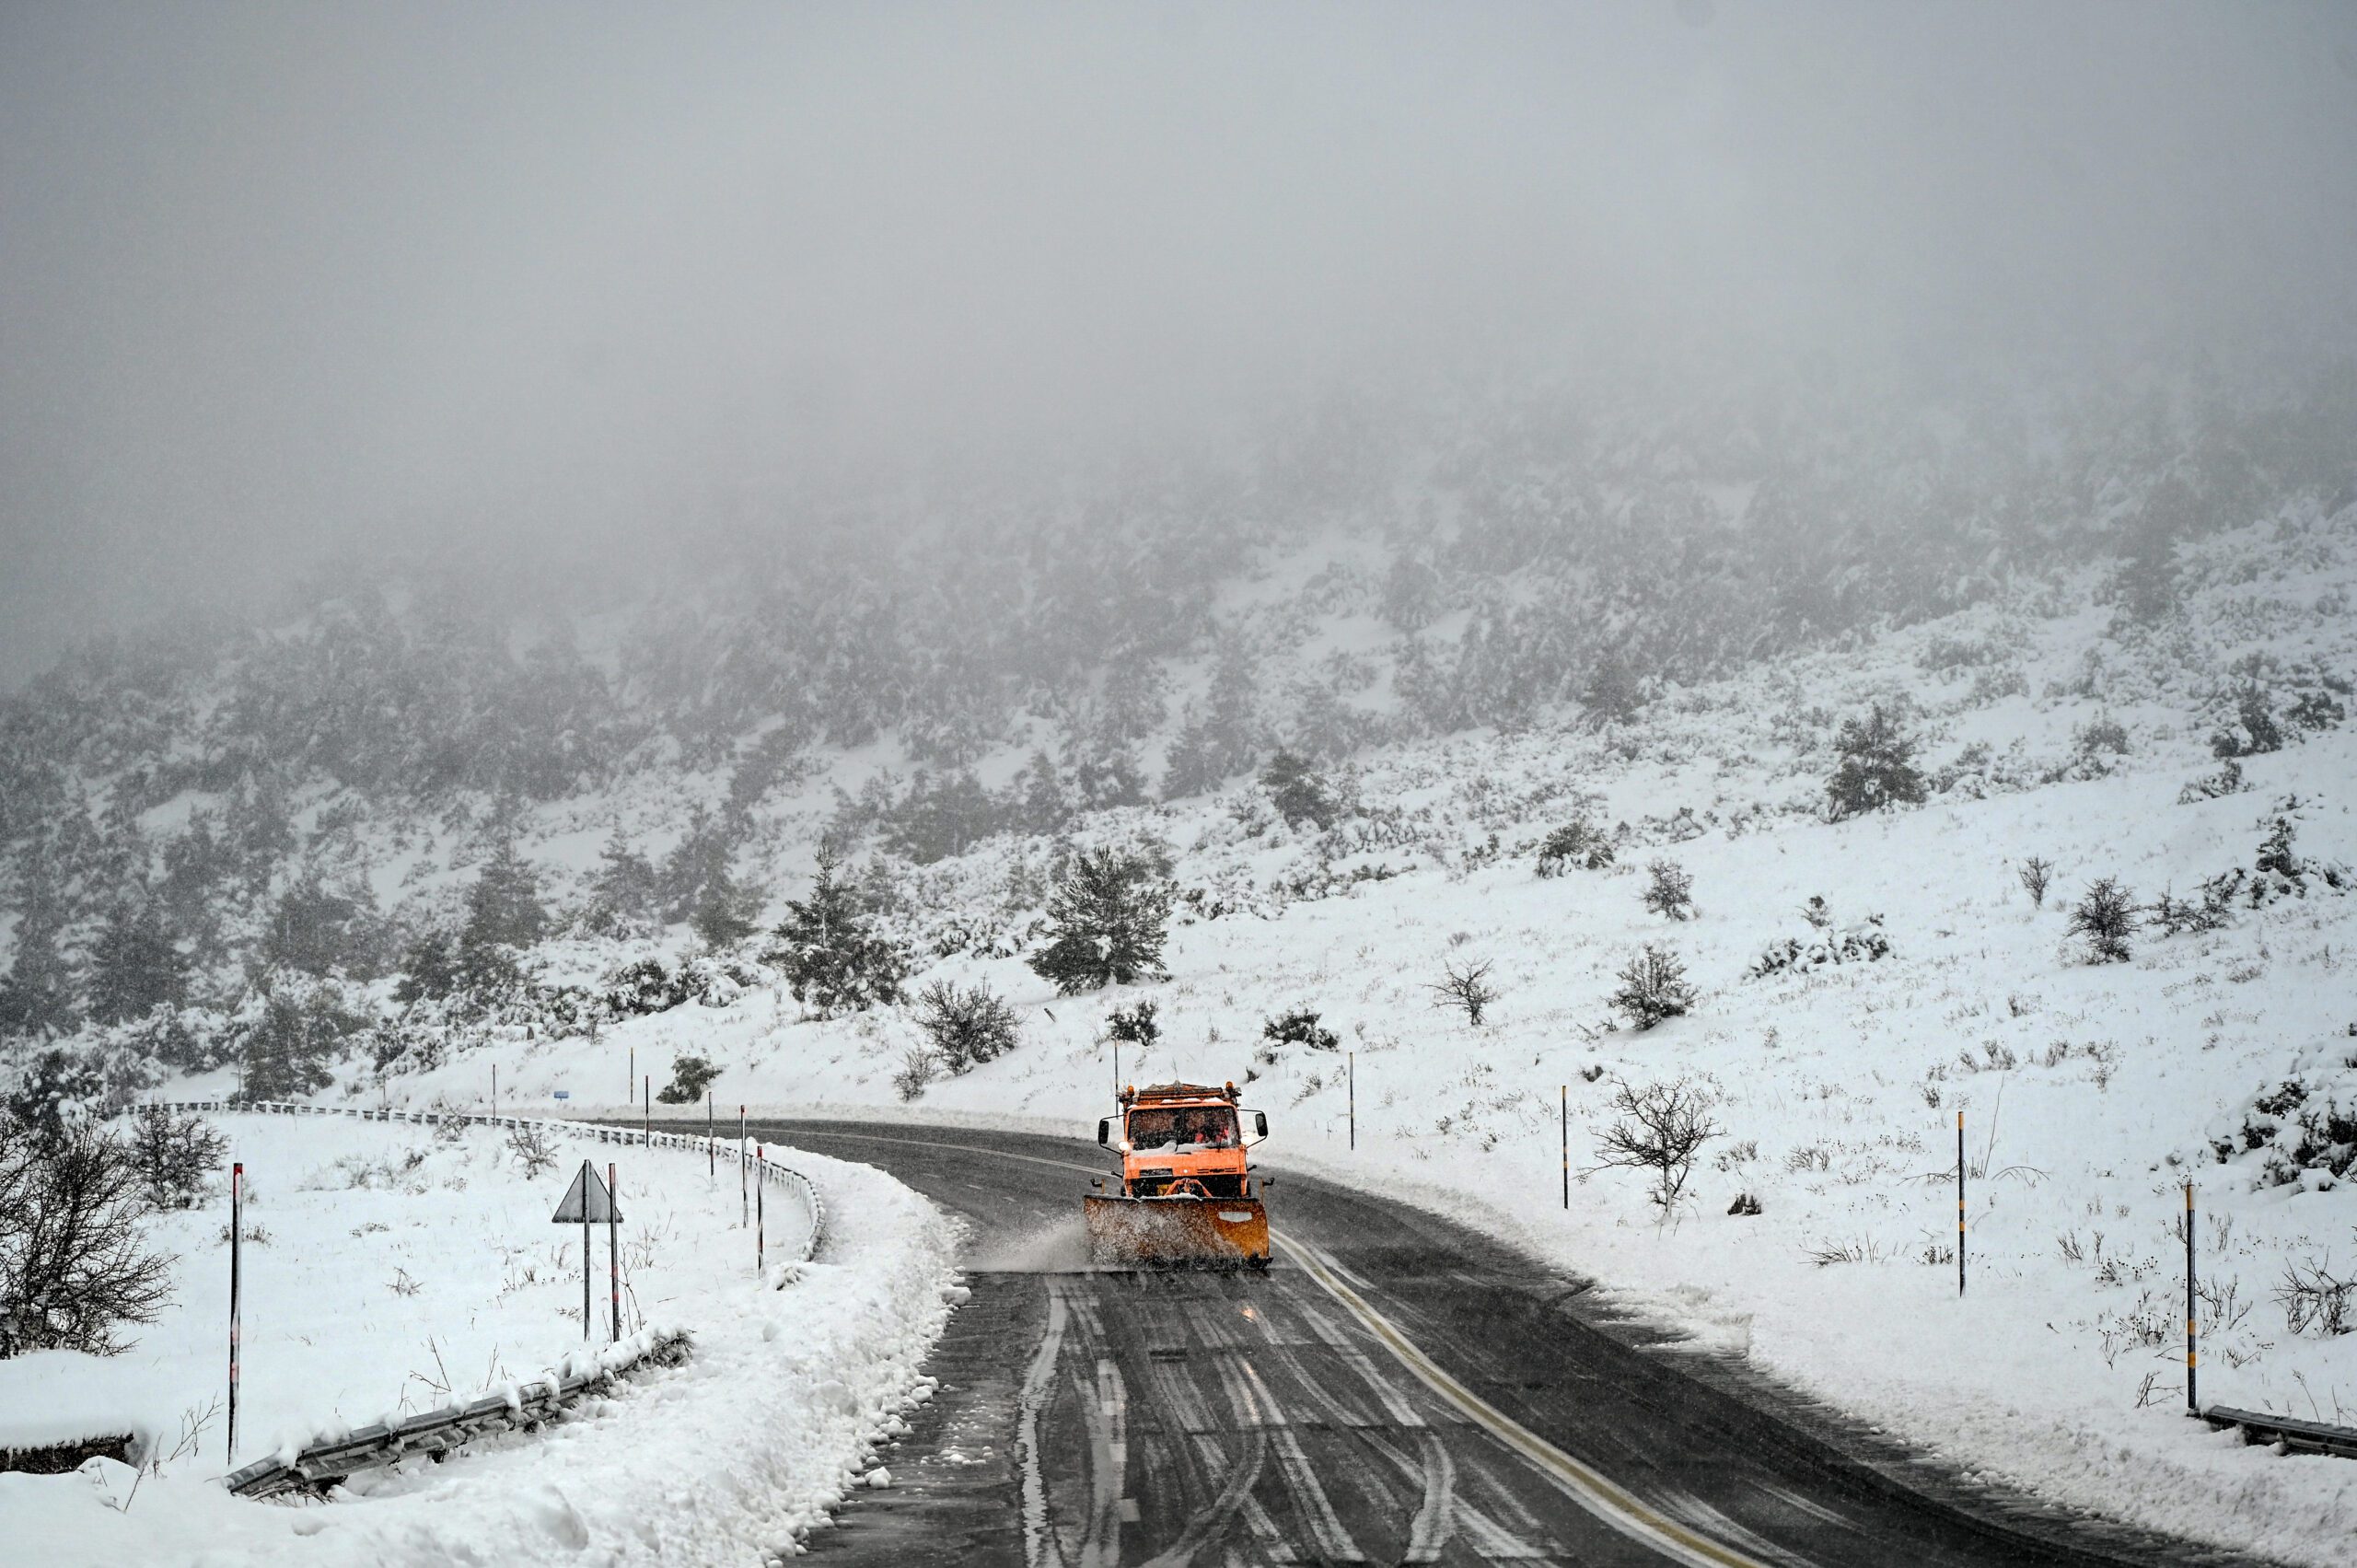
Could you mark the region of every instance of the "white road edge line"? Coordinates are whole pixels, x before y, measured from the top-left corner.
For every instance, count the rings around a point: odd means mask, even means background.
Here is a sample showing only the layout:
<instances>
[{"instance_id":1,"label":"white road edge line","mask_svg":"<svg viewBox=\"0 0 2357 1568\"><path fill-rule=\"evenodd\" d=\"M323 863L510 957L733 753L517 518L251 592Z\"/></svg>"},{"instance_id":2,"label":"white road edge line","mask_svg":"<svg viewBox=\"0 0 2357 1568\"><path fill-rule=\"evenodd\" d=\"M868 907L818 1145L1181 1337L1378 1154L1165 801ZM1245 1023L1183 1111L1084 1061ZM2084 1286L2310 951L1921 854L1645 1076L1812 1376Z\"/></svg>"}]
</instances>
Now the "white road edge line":
<instances>
[{"instance_id":1,"label":"white road edge line","mask_svg":"<svg viewBox=\"0 0 2357 1568\"><path fill-rule=\"evenodd\" d=\"M1294 1254L1310 1278L1353 1315L1383 1346L1428 1388L1517 1453L1586 1512L1620 1533L1689 1568L1769 1568L1756 1558L1717 1542L1654 1508L1599 1472L1515 1422L1458 1382L1338 1275L1339 1265L1315 1246L1272 1232L1271 1241Z\"/></svg>"}]
</instances>

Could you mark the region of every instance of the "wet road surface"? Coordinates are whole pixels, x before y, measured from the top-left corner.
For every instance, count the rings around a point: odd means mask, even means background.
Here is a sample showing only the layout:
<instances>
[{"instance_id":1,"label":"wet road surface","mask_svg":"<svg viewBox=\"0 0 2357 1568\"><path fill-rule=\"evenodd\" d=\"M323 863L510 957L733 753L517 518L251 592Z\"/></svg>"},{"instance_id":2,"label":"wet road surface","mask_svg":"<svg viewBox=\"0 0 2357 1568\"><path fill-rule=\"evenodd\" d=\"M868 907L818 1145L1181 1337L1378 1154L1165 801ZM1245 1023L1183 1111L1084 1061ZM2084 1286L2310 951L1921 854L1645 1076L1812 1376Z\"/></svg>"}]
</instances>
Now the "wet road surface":
<instances>
[{"instance_id":1,"label":"wet road surface","mask_svg":"<svg viewBox=\"0 0 2357 1568\"><path fill-rule=\"evenodd\" d=\"M1302 1177L1282 1176L1269 1198L1277 1258L1267 1274L1091 1272L1082 1265L1079 1192L1111 1162L1092 1144L1017 1134L890 1125L769 1122L757 1134L882 1167L970 1222L967 1301L927 1366L943 1387L882 1460L895 1477L889 1491L856 1493L807 1546L817 1556L847 1564L1021 1564L1023 1568L1370 1563L1913 1565L2224 1562L2236 1560L1971 1490L1898 1449L1753 1378L1740 1363L1700 1354L1586 1301L1586 1283L1433 1215Z\"/></svg>"}]
</instances>

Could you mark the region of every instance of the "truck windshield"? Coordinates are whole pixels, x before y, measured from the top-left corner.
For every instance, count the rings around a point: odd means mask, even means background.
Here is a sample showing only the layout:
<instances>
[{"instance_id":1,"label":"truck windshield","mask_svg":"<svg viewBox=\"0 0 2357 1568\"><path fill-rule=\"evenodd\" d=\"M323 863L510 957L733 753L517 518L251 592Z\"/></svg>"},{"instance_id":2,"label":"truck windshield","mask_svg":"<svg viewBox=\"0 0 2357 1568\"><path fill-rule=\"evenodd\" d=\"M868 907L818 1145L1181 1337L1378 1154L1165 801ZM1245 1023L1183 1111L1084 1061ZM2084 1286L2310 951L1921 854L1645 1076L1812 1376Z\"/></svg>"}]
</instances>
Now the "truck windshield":
<instances>
[{"instance_id":1,"label":"truck windshield","mask_svg":"<svg viewBox=\"0 0 2357 1568\"><path fill-rule=\"evenodd\" d=\"M1218 1106L1173 1109L1149 1109L1132 1111L1127 1121L1128 1135L1133 1153L1171 1153L1237 1147L1237 1121L1234 1107Z\"/></svg>"}]
</instances>

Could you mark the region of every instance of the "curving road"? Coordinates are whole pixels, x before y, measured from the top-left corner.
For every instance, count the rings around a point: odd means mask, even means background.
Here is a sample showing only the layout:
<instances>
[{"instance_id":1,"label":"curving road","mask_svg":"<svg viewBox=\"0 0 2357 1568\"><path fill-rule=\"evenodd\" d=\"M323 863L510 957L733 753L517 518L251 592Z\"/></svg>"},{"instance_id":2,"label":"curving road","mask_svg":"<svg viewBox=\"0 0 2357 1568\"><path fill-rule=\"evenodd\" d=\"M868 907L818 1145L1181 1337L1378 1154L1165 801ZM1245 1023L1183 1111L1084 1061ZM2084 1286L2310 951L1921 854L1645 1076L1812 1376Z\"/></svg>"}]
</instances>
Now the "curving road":
<instances>
[{"instance_id":1,"label":"curving road","mask_svg":"<svg viewBox=\"0 0 2357 1568\"><path fill-rule=\"evenodd\" d=\"M1026 1568L1311 1563L1813 1564L1829 1568L2230 1562L2223 1556L1971 1492L1864 1433L1584 1301L1587 1285L1430 1214L1304 1178L1281 1177L1270 1199L1278 1256L1266 1276L1090 1272L1081 1265L1078 1192L1109 1163L1094 1145L1019 1134L834 1122L757 1124L762 1136L876 1165L970 1220L969 1301L956 1316L929 1368L944 1384L908 1435L885 1455L892 1488L855 1494L808 1549L843 1564L1019 1564Z\"/></svg>"}]
</instances>

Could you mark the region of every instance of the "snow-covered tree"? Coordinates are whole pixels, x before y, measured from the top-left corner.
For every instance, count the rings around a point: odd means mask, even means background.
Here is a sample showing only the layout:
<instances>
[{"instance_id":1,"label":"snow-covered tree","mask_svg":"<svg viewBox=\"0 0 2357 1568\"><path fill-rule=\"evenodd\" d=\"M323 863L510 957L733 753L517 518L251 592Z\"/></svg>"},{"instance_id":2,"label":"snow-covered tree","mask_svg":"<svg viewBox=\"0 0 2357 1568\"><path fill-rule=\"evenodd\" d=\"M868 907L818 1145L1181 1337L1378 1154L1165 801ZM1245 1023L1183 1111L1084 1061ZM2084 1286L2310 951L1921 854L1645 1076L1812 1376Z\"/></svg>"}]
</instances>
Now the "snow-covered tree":
<instances>
[{"instance_id":1,"label":"snow-covered tree","mask_svg":"<svg viewBox=\"0 0 2357 1568\"><path fill-rule=\"evenodd\" d=\"M856 887L840 877L841 856L830 842L819 850L816 879L807 898L788 901L786 917L774 930L774 942L763 958L784 970L793 996L823 1016L898 1002L909 963L900 946L876 929L871 912Z\"/></svg>"},{"instance_id":2,"label":"snow-covered tree","mask_svg":"<svg viewBox=\"0 0 2357 1568\"><path fill-rule=\"evenodd\" d=\"M1030 969L1067 994L1164 977L1160 958L1173 892L1146 858L1101 847L1078 853L1055 882L1047 914L1050 939L1028 961Z\"/></svg>"},{"instance_id":3,"label":"snow-covered tree","mask_svg":"<svg viewBox=\"0 0 2357 1568\"><path fill-rule=\"evenodd\" d=\"M1896 718L1877 703L1865 720L1854 718L1844 721L1835 743L1840 761L1827 785L1833 818L1839 819L1875 810L1898 803L1920 804L1926 796L1925 784L1913 761L1918 742L1901 729Z\"/></svg>"},{"instance_id":4,"label":"snow-covered tree","mask_svg":"<svg viewBox=\"0 0 2357 1568\"><path fill-rule=\"evenodd\" d=\"M119 905L111 912L92 946L88 1014L95 1022L110 1024L144 1016L155 1006L177 1005L185 998L189 966L152 900Z\"/></svg>"}]
</instances>

